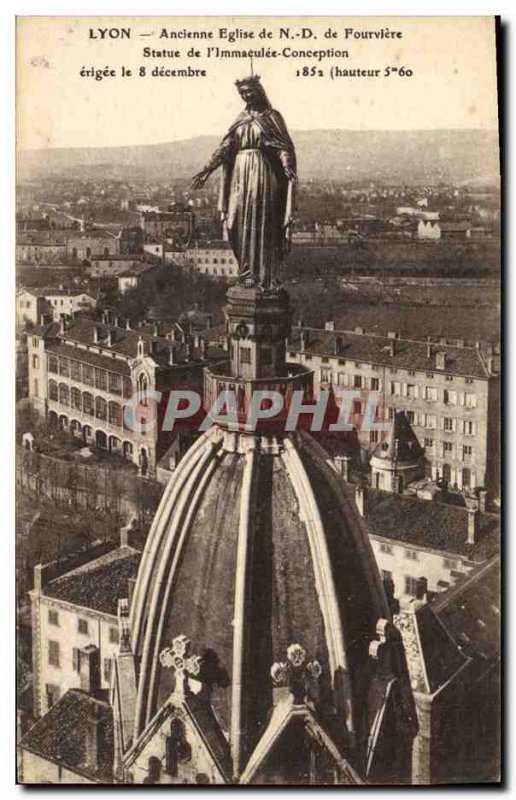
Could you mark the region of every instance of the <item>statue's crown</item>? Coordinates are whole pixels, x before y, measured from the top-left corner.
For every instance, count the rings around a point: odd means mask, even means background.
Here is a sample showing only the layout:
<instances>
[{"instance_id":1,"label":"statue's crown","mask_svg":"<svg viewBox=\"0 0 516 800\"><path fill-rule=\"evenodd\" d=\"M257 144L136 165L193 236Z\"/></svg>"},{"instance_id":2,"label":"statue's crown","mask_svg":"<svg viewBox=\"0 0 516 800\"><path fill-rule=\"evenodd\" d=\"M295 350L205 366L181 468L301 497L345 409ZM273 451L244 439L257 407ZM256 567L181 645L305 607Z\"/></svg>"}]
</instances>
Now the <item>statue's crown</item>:
<instances>
[{"instance_id":1,"label":"statue's crown","mask_svg":"<svg viewBox=\"0 0 516 800\"><path fill-rule=\"evenodd\" d=\"M239 88L245 85L260 85L260 75L252 75L242 79L237 79L234 84Z\"/></svg>"}]
</instances>

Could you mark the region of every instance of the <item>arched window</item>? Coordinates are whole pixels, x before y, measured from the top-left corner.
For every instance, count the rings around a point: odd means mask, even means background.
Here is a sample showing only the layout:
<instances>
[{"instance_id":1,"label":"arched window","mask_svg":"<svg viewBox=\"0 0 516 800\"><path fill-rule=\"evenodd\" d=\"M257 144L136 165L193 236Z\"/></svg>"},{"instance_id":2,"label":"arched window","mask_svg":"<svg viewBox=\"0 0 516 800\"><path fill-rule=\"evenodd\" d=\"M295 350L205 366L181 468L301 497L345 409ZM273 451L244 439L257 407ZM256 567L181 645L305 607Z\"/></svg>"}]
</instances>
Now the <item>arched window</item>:
<instances>
[{"instance_id":1,"label":"arched window","mask_svg":"<svg viewBox=\"0 0 516 800\"><path fill-rule=\"evenodd\" d=\"M148 398L147 394L148 388L148 381L147 377L145 373L141 373L138 377L137 386L137 390L140 396L140 401L142 405L147 406L148 404Z\"/></svg>"},{"instance_id":2,"label":"arched window","mask_svg":"<svg viewBox=\"0 0 516 800\"><path fill-rule=\"evenodd\" d=\"M107 416L107 404L103 397L95 397L95 415L97 419L106 420Z\"/></svg>"},{"instance_id":3,"label":"arched window","mask_svg":"<svg viewBox=\"0 0 516 800\"><path fill-rule=\"evenodd\" d=\"M72 387L71 392L71 406L76 409L81 410L82 406L82 402L81 393L76 387Z\"/></svg>"},{"instance_id":4,"label":"arched window","mask_svg":"<svg viewBox=\"0 0 516 800\"><path fill-rule=\"evenodd\" d=\"M122 409L120 405L114 401L110 401L108 405L108 420L110 424L117 426L122 426Z\"/></svg>"},{"instance_id":5,"label":"arched window","mask_svg":"<svg viewBox=\"0 0 516 800\"><path fill-rule=\"evenodd\" d=\"M83 412L88 415L93 416L94 412L94 398L89 392L85 392L82 397L83 401Z\"/></svg>"},{"instance_id":6,"label":"arched window","mask_svg":"<svg viewBox=\"0 0 516 800\"><path fill-rule=\"evenodd\" d=\"M49 380L48 385L49 400L57 401L58 399L58 386L55 380Z\"/></svg>"},{"instance_id":7,"label":"arched window","mask_svg":"<svg viewBox=\"0 0 516 800\"><path fill-rule=\"evenodd\" d=\"M59 400L60 404L67 406L69 405L69 387L65 384L59 384Z\"/></svg>"}]
</instances>

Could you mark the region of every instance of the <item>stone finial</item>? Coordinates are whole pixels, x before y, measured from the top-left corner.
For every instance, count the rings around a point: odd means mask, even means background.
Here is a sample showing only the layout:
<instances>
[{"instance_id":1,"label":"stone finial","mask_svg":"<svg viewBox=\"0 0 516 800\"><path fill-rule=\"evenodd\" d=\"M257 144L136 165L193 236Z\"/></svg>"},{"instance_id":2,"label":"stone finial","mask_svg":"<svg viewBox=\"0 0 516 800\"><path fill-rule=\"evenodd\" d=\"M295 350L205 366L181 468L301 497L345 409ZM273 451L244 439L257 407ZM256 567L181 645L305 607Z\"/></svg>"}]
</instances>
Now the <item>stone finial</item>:
<instances>
[{"instance_id":1,"label":"stone finial","mask_svg":"<svg viewBox=\"0 0 516 800\"><path fill-rule=\"evenodd\" d=\"M196 677L199 675L202 663L202 657L197 655L190 655L191 645L190 640L184 635L179 635L172 640L172 647L163 649L160 655L160 661L163 666L174 670L176 678L176 691L185 694L189 691L188 681L189 677Z\"/></svg>"},{"instance_id":2,"label":"stone finial","mask_svg":"<svg viewBox=\"0 0 516 800\"><path fill-rule=\"evenodd\" d=\"M270 672L273 684L278 687L288 687L293 697L294 704L299 705L305 702L310 681L316 680L320 677L322 670L320 663L316 660L307 663L306 658L307 658L305 649L300 644L292 644L287 649L287 662L275 662L272 666Z\"/></svg>"}]
</instances>

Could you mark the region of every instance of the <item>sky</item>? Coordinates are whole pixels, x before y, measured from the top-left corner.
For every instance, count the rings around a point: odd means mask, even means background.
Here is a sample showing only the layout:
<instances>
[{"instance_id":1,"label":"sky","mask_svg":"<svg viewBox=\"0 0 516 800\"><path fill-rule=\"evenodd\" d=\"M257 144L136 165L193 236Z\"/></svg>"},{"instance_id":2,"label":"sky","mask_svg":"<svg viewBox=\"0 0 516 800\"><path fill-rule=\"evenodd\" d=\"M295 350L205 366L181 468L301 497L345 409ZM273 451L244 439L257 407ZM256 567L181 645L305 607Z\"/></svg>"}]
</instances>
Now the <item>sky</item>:
<instances>
[{"instance_id":1,"label":"sky","mask_svg":"<svg viewBox=\"0 0 516 800\"><path fill-rule=\"evenodd\" d=\"M17 17L17 144L20 149L138 145L172 141L206 134L221 135L242 108L233 81L250 73L249 60L205 58L207 46L228 50L266 47L316 50L332 48L349 53L348 58L330 57L320 62L311 58L254 59L254 70L260 74L273 106L280 110L291 130L334 129L364 130L497 129L494 23L493 17L303 17L181 18L131 17ZM205 78L151 77L152 67L182 68L189 66L208 71ZM265 27L273 33L272 38L238 40L232 43L218 37L220 28L259 32ZM158 38L162 30L214 30L214 40ZM358 32L388 30L402 32L402 38L370 39L343 38L346 27ZM343 69L381 69L381 78L330 77L331 66ZM131 39L101 39L96 28L131 28ZM143 47L181 51L180 58L152 59L143 57ZM79 75L83 68L113 68L117 75L99 80ZM303 27L313 30L313 38L279 39L279 27L289 27L293 35ZM388 65L411 70L413 74L382 76ZM304 66L315 67L315 74L307 77L295 73ZM184 58L191 47L201 51L201 58ZM323 37L328 27L337 32L338 39ZM120 77L122 65L134 73L129 77ZM145 67L146 77L138 77L139 67Z\"/></svg>"}]
</instances>

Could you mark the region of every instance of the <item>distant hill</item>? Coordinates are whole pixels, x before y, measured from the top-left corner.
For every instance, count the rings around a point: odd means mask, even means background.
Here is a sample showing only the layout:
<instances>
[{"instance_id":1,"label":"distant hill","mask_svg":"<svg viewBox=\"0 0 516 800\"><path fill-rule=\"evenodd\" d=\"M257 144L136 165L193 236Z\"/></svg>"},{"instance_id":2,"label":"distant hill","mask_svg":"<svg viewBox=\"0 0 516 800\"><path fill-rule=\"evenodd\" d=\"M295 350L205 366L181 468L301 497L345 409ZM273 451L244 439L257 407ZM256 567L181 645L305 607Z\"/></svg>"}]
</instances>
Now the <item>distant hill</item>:
<instances>
[{"instance_id":1,"label":"distant hill","mask_svg":"<svg viewBox=\"0 0 516 800\"><path fill-rule=\"evenodd\" d=\"M414 184L445 182L456 184L496 182L499 176L497 135L494 131L472 130L404 131L383 131L313 130L292 132L298 155L300 178L304 180L317 178L344 181L369 180ZM204 165L219 141L215 136L200 136L163 144L107 148L60 148L20 152L18 163L20 179L58 173L69 176L75 173L123 178L146 173L150 178L169 174L172 179L191 176Z\"/></svg>"}]
</instances>

